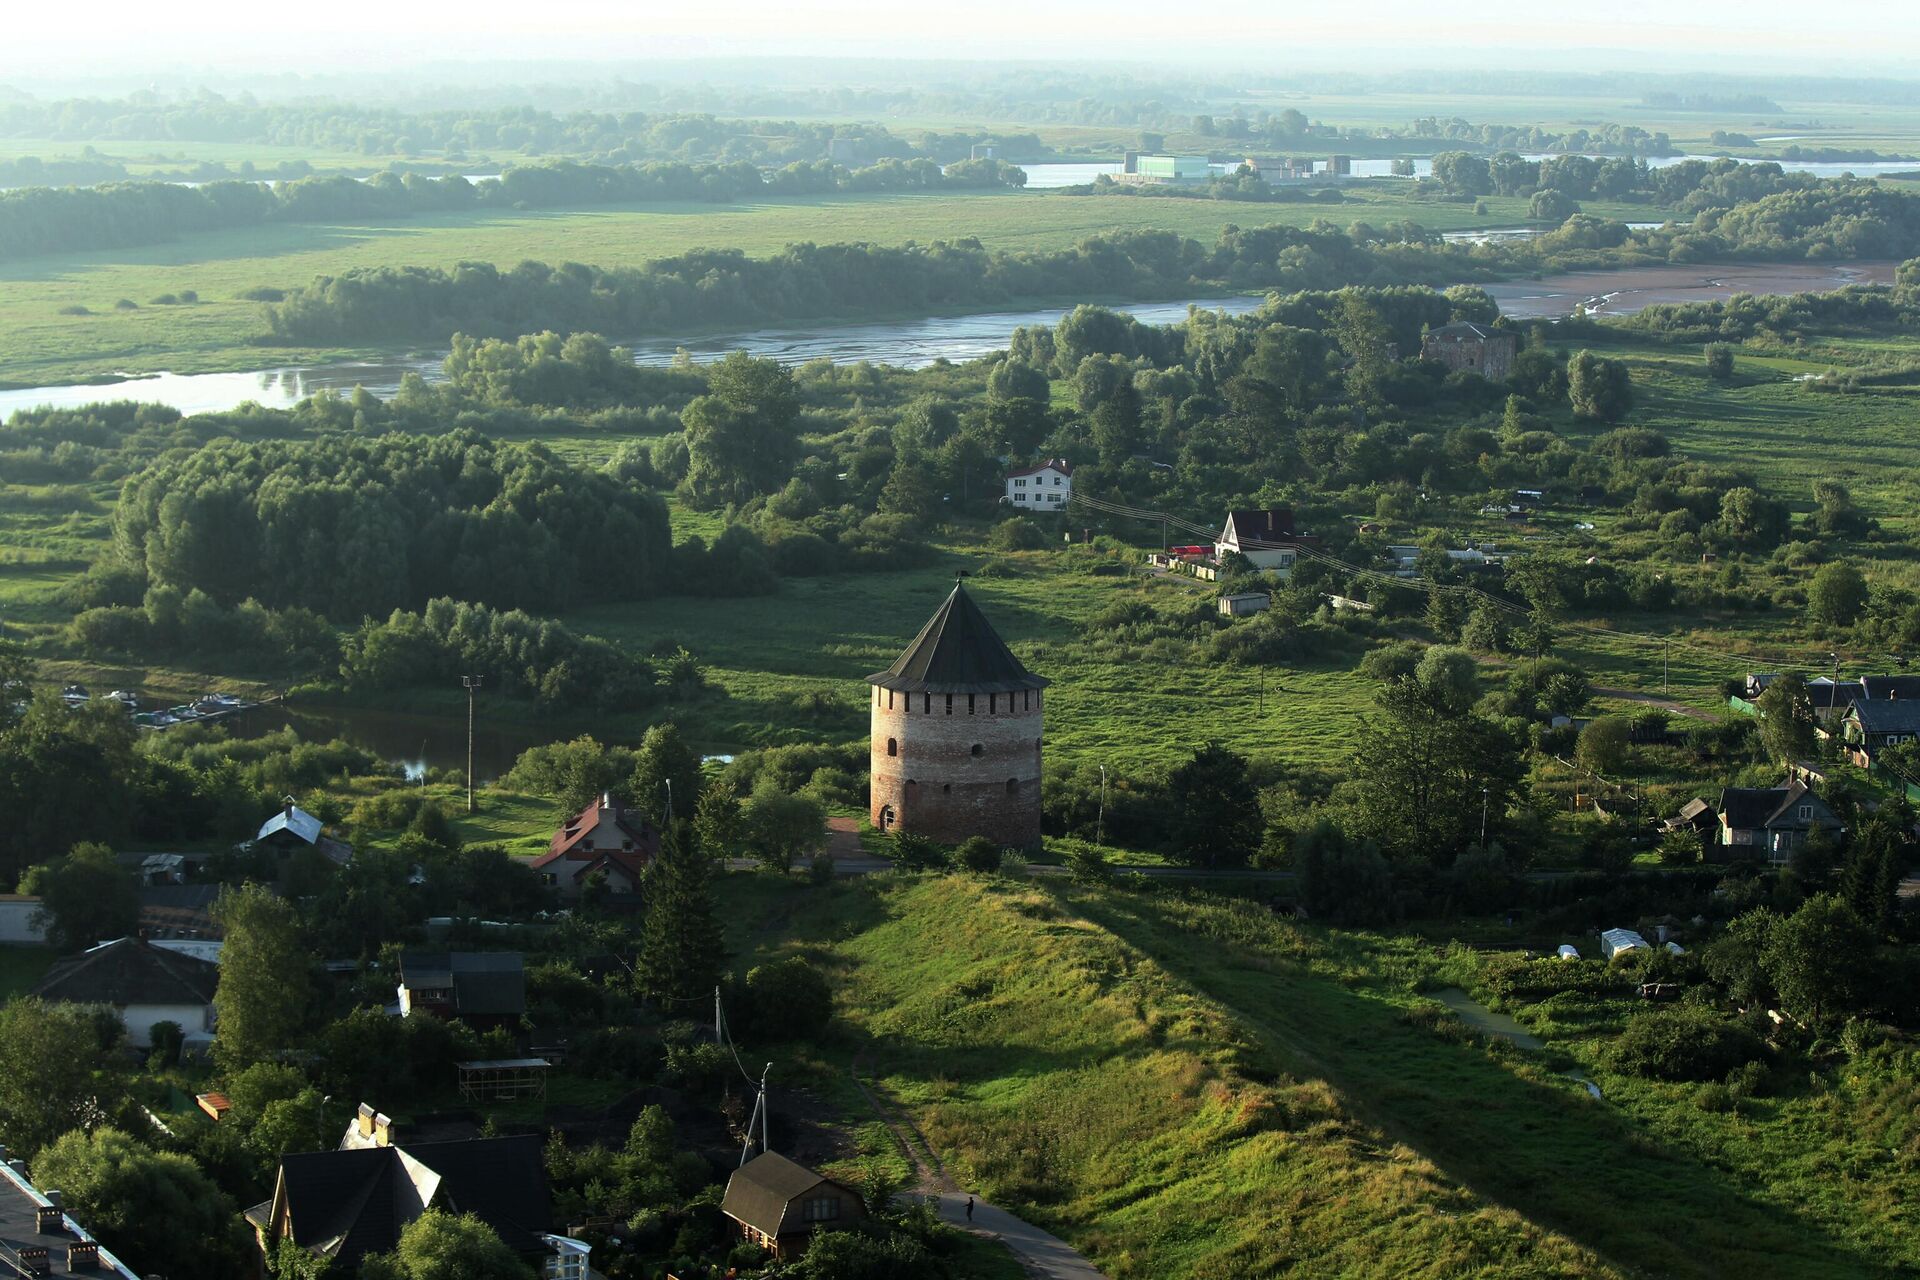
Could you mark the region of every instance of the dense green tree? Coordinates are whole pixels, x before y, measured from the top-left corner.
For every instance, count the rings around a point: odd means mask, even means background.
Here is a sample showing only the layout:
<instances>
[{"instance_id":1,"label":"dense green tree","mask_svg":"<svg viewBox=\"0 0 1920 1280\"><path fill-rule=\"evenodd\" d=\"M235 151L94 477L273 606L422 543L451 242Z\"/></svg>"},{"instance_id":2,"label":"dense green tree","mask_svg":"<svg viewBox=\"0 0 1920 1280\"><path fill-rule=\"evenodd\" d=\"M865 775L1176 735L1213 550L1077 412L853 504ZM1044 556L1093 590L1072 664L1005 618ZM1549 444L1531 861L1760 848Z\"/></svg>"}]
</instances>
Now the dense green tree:
<instances>
[{"instance_id":1,"label":"dense green tree","mask_svg":"<svg viewBox=\"0 0 1920 1280\"><path fill-rule=\"evenodd\" d=\"M1208 742L1172 771L1168 779L1170 852L1191 865L1211 868L1244 866L1261 844L1263 820L1246 759L1216 742Z\"/></svg>"},{"instance_id":2,"label":"dense green tree","mask_svg":"<svg viewBox=\"0 0 1920 1280\"><path fill-rule=\"evenodd\" d=\"M745 985L752 1029L756 1032L779 1040L820 1036L832 1014L832 992L824 973L801 957L790 957L782 961L756 966L747 973Z\"/></svg>"},{"instance_id":3,"label":"dense green tree","mask_svg":"<svg viewBox=\"0 0 1920 1280\"><path fill-rule=\"evenodd\" d=\"M1754 550L1765 550L1777 545L1788 531L1788 512L1783 504L1748 486L1737 486L1725 491L1721 498L1717 528L1733 545Z\"/></svg>"},{"instance_id":4,"label":"dense green tree","mask_svg":"<svg viewBox=\"0 0 1920 1280\"><path fill-rule=\"evenodd\" d=\"M1734 372L1734 356L1732 347L1724 343L1709 343L1704 349L1705 366L1709 377L1718 382L1728 382L1732 380Z\"/></svg>"},{"instance_id":5,"label":"dense green tree","mask_svg":"<svg viewBox=\"0 0 1920 1280\"><path fill-rule=\"evenodd\" d=\"M687 821L692 817L701 793L701 755L685 741L673 722L663 722L648 729L634 755L634 768L627 790L634 803L655 820L660 820L668 805L669 793L677 821Z\"/></svg>"},{"instance_id":6,"label":"dense green tree","mask_svg":"<svg viewBox=\"0 0 1920 1280\"><path fill-rule=\"evenodd\" d=\"M742 807L740 821L742 842L749 853L768 868L783 872L790 869L796 859L808 856L825 844L825 812L821 805L809 796L786 792L770 780L763 780L751 793Z\"/></svg>"},{"instance_id":7,"label":"dense green tree","mask_svg":"<svg viewBox=\"0 0 1920 1280\"><path fill-rule=\"evenodd\" d=\"M49 945L69 952L135 933L139 912L137 876L119 864L112 850L102 843L82 843L52 862L30 868L21 881L20 892L41 897L40 911L46 919Z\"/></svg>"},{"instance_id":8,"label":"dense green tree","mask_svg":"<svg viewBox=\"0 0 1920 1280\"><path fill-rule=\"evenodd\" d=\"M1619 774L1627 765L1631 749L1631 722L1625 715L1609 714L1593 718L1580 733L1576 743L1575 760L1584 768L1603 777Z\"/></svg>"},{"instance_id":9,"label":"dense green tree","mask_svg":"<svg viewBox=\"0 0 1920 1280\"><path fill-rule=\"evenodd\" d=\"M1332 327L1347 361L1344 377L1348 395L1357 402L1370 405L1381 398L1383 383L1394 363L1392 357L1392 332L1378 309L1355 290L1344 290L1341 295Z\"/></svg>"},{"instance_id":10,"label":"dense green tree","mask_svg":"<svg viewBox=\"0 0 1920 1280\"><path fill-rule=\"evenodd\" d=\"M716 780L706 784L700 792L692 827L696 850L703 857L714 860L732 856L739 845L741 837L741 804L738 794L725 782Z\"/></svg>"},{"instance_id":11,"label":"dense green tree","mask_svg":"<svg viewBox=\"0 0 1920 1280\"><path fill-rule=\"evenodd\" d=\"M1840 881L1840 895L1854 914L1883 938L1892 934L1898 907L1900 883L1908 867L1914 865L1920 852L1913 835L1914 808L1903 798L1886 801L1852 833Z\"/></svg>"},{"instance_id":12,"label":"dense green tree","mask_svg":"<svg viewBox=\"0 0 1920 1280\"><path fill-rule=\"evenodd\" d=\"M1791 762L1809 758L1815 750L1817 720L1810 695L1804 682L1797 674L1787 673L1776 678L1754 703L1760 718L1760 733L1772 757L1778 761Z\"/></svg>"},{"instance_id":13,"label":"dense green tree","mask_svg":"<svg viewBox=\"0 0 1920 1280\"><path fill-rule=\"evenodd\" d=\"M34 997L16 997L0 1008L0 1139L11 1153L31 1161L41 1149L102 1111L111 1111L122 1089L98 1017L82 1007L49 1003ZM110 1008L104 1017L114 1019Z\"/></svg>"},{"instance_id":14,"label":"dense green tree","mask_svg":"<svg viewBox=\"0 0 1920 1280\"><path fill-rule=\"evenodd\" d=\"M976 874L990 875L999 871L1004 859L1004 852L1001 846L986 837L976 835L968 837L955 847L953 857L954 863L963 869Z\"/></svg>"},{"instance_id":15,"label":"dense green tree","mask_svg":"<svg viewBox=\"0 0 1920 1280\"><path fill-rule=\"evenodd\" d=\"M643 886L646 908L636 963L636 981L640 994L669 1008L681 1008L710 994L721 975L725 948L710 884L709 864L671 830L664 833L660 854L648 868Z\"/></svg>"},{"instance_id":16,"label":"dense green tree","mask_svg":"<svg viewBox=\"0 0 1920 1280\"><path fill-rule=\"evenodd\" d=\"M216 1051L221 1064L231 1070L261 1061L295 1046L314 1014L313 956L305 949L294 908L262 885L251 883L224 889L211 910L224 933L222 964L214 1001L219 1023Z\"/></svg>"},{"instance_id":17,"label":"dense green tree","mask_svg":"<svg viewBox=\"0 0 1920 1280\"><path fill-rule=\"evenodd\" d=\"M1578 203L1566 193L1554 188L1543 188L1532 195L1529 205L1529 220L1558 226L1580 211Z\"/></svg>"},{"instance_id":18,"label":"dense green tree","mask_svg":"<svg viewBox=\"0 0 1920 1280\"><path fill-rule=\"evenodd\" d=\"M10 725L0 729L0 815L0 883L17 884L26 867L52 851L84 841L111 841L125 837L131 823L133 799L128 783L139 774L134 755L134 728L117 705L95 705L73 712L56 699L43 695Z\"/></svg>"},{"instance_id":19,"label":"dense green tree","mask_svg":"<svg viewBox=\"0 0 1920 1280\"><path fill-rule=\"evenodd\" d=\"M1867 604L1869 592L1865 577L1857 566L1848 561L1835 561L1821 567L1815 574L1808 588L1808 615L1814 622L1835 627L1852 626L1860 617Z\"/></svg>"},{"instance_id":20,"label":"dense green tree","mask_svg":"<svg viewBox=\"0 0 1920 1280\"><path fill-rule=\"evenodd\" d=\"M1810 898L1791 915L1779 921L1770 934L1761 960L1785 1010L1814 1023L1830 1021L1865 1006L1876 986L1875 939L1871 930L1838 895L1824 894Z\"/></svg>"},{"instance_id":21,"label":"dense green tree","mask_svg":"<svg viewBox=\"0 0 1920 1280\"><path fill-rule=\"evenodd\" d=\"M1500 828L1521 774L1521 744L1508 728L1472 710L1471 656L1431 649L1414 676L1386 686L1377 697L1378 713L1363 724L1347 780L1335 789L1335 808L1349 837L1371 841L1396 861L1427 859L1442 865L1477 839L1484 813L1490 836Z\"/></svg>"},{"instance_id":22,"label":"dense green tree","mask_svg":"<svg viewBox=\"0 0 1920 1280\"><path fill-rule=\"evenodd\" d=\"M248 1233L234 1203L188 1155L155 1150L116 1128L104 1127L89 1132L71 1131L32 1159L33 1177L39 1186L60 1188L66 1205L114 1252L157 1274L226 1277L232 1280L251 1273Z\"/></svg>"},{"instance_id":23,"label":"dense green tree","mask_svg":"<svg viewBox=\"0 0 1920 1280\"><path fill-rule=\"evenodd\" d=\"M534 1280L534 1270L521 1260L480 1217L470 1213L455 1214L439 1208L430 1208L404 1226L394 1254L372 1256L362 1265L361 1280Z\"/></svg>"},{"instance_id":24,"label":"dense green tree","mask_svg":"<svg viewBox=\"0 0 1920 1280\"><path fill-rule=\"evenodd\" d=\"M1567 365L1568 395L1575 417L1609 423L1620 421L1632 404L1633 392L1630 374L1624 362L1598 356L1584 350L1575 354Z\"/></svg>"}]
</instances>

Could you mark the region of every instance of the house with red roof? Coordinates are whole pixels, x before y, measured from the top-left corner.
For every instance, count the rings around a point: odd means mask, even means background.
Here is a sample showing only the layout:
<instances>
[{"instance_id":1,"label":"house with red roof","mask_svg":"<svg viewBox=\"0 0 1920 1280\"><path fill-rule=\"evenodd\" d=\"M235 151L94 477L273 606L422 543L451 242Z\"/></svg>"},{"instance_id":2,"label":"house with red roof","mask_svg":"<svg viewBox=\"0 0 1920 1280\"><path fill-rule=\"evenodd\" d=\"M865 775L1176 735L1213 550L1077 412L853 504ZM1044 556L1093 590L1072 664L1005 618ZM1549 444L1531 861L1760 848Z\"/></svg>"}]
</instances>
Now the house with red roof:
<instances>
[{"instance_id":1,"label":"house with red roof","mask_svg":"<svg viewBox=\"0 0 1920 1280\"><path fill-rule=\"evenodd\" d=\"M577 901L591 876L603 873L609 890L616 894L636 894L645 868L659 852L660 833L641 811L621 805L604 792L597 802L573 817L553 836L548 851L530 864L565 902Z\"/></svg>"}]
</instances>

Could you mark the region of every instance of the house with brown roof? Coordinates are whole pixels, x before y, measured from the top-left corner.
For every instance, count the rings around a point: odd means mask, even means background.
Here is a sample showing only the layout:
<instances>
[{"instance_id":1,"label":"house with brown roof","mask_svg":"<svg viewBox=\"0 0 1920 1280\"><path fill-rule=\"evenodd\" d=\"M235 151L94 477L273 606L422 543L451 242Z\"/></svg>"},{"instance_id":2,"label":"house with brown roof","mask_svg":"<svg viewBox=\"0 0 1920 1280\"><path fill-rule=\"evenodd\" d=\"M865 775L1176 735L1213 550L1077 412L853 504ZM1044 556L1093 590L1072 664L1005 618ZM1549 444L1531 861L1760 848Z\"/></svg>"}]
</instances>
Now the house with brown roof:
<instances>
[{"instance_id":1,"label":"house with brown roof","mask_svg":"<svg viewBox=\"0 0 1920 1280\"><path fill-rule=\"evenodd\" d=\"M646 867L659 852L660 833L640 810L626 807L604 792L598 801L571 818L551 839L548 851L530 864L565 902L576 902L591 877L604 874L608 889L616 894L636 894Z\"/></svg>"},{"instance_id":2,"label":"house with brown roof","mask_svg":"<svg viewBox=\"0 0 1920 1280\"><path fill-rule=\"evenodd\" d=\"M389 1140L353 1148L288 1154L281 1159L272 1198L245 1211L265 1258L272 1259L285 1241L351 1274L368 1255L392 1252L404 1228L431 1208L479 1217L514 1252L547 1277L585 1277L588 1246L552 1232L550 1194L544 1167L543 1141L538 1135L399 1145Z\"/></svg>"},{"instance_id":3,"label":"house with brown roof","mask_svg":"<svg viewBox=\"0 0 1920 1280\"><path fill-rule=\"evenodd\" d=\"M213 1000L220 972L217 964L154 945L142 938L121 938L56 962L30 993L45 1000L70 1003L111 1005L119 1015L132 1046L151 1048L153 1025L172 1021L190 1036L214 1028Z\"/></svg>"},{"instance_id":4,"label":"house with brown roof","mask_svg":"<svg viewBox=\"0 0 1920 1280\"><path fill-rule=\"evenodd\" d=\"M776 1153L766 1151L736 1170L729 1179L721 1209L734 1223L741 1236L770 1250L777 1259L786 1260L803 1254L814 1232L852 1225L866 1217L861 1199L853 1190Z\"/></svg>"},{"instance_id":5,"label":"house with brown roof","mask_svg":"<svg viewBox=\"0 0 1920 1280\"><path fill-rule=\"evenodd\" d=\"M1846 829L1828 805L1802 782L1796 779L1778 788L1725 788L1720 798L1718 847L1722 855L1718 860L1744 855L1762 855L1775 864L1788 861L1794 851L1803 846L1814 829L1837 835Z\"/></svg>"}]
</instances>

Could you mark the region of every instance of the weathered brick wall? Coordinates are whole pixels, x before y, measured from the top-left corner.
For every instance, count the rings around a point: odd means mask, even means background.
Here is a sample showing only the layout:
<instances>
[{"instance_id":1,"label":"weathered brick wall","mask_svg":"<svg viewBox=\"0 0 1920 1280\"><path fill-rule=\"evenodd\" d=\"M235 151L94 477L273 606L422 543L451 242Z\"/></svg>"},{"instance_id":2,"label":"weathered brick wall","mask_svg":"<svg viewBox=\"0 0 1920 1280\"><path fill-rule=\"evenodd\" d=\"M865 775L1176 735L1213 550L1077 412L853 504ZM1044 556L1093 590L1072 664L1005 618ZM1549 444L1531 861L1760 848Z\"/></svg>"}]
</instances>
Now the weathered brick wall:
<instances>
[{"instance_id":1,"label":"weathered brick wall","mask_svg":"<svg viewBox=\"0 0 1920 1280\"><path fill-rule=\"evenodd\" d=\"M1517 351L1517 338L1509 334L1497 334L1488 339L1428 340L1422 346L1421 358L1442 363L1451 371L1464 371L1476 373L1490 380L1503 380L1511 374L1513 359Z\"/></svg>"},{"instance_id":2,"label":"weathered brick wall","mask_svg":"<svg viewBox=\"0 0 1920 1280\"><path fill-rule=\"evenodd\" d=\"M874 686L871 701L871 820L878 829L896 828L952 844L978 834L1010 847L1037 847L1041 839L1042 690L970 695L949 694L902 694Z\"/></svg>"}]
</instances>

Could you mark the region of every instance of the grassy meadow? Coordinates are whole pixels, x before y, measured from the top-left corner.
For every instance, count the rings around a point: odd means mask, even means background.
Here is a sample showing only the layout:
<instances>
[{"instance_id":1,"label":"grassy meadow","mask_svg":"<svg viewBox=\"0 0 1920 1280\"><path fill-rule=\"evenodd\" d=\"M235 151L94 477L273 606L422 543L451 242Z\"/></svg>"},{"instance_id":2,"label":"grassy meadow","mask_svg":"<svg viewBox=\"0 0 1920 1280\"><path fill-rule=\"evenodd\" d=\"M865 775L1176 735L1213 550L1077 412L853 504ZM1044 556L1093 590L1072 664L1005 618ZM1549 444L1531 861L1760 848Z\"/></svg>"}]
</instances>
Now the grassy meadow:
<instances>
[{"instance_id":1,"label":"grassy meadow","mask_svg":"<svg viewBox=\"0 0 1920 1280\"><path fill-rule=\"evenodd\" d=\"M1740 1113L1706 1114L1691 1103L1691 1089L1610 1076L1600 1064L1600 1036L1542 1025L1547 1050L1530 1053L1478 1037L1423 993L1454 982L1466 961L1417 941L1296 926L1246 902L941 878L872 880L812 889L735 875L722 883L738 965L801 954L836 974L842 1030L803 1062L779 1067L844 1098L829 1078L851 1066L909 1114L958 1180L1067 1237L1116 1280L1177 1275L1215 1280L1264 1274L1518 1277L1773 1274L1837 1278L1897 1274L1917 1261L1902 1227L1912 1179L1865 1143L1845 1147L1852 1178L1825 1177L1808 1152L1826 1149L1835 1109L1810 1091L1794 1089ZM1607 1095L1597 1102L1563 1070L1588 1072Z\"/></svg>"}]
</instances>

